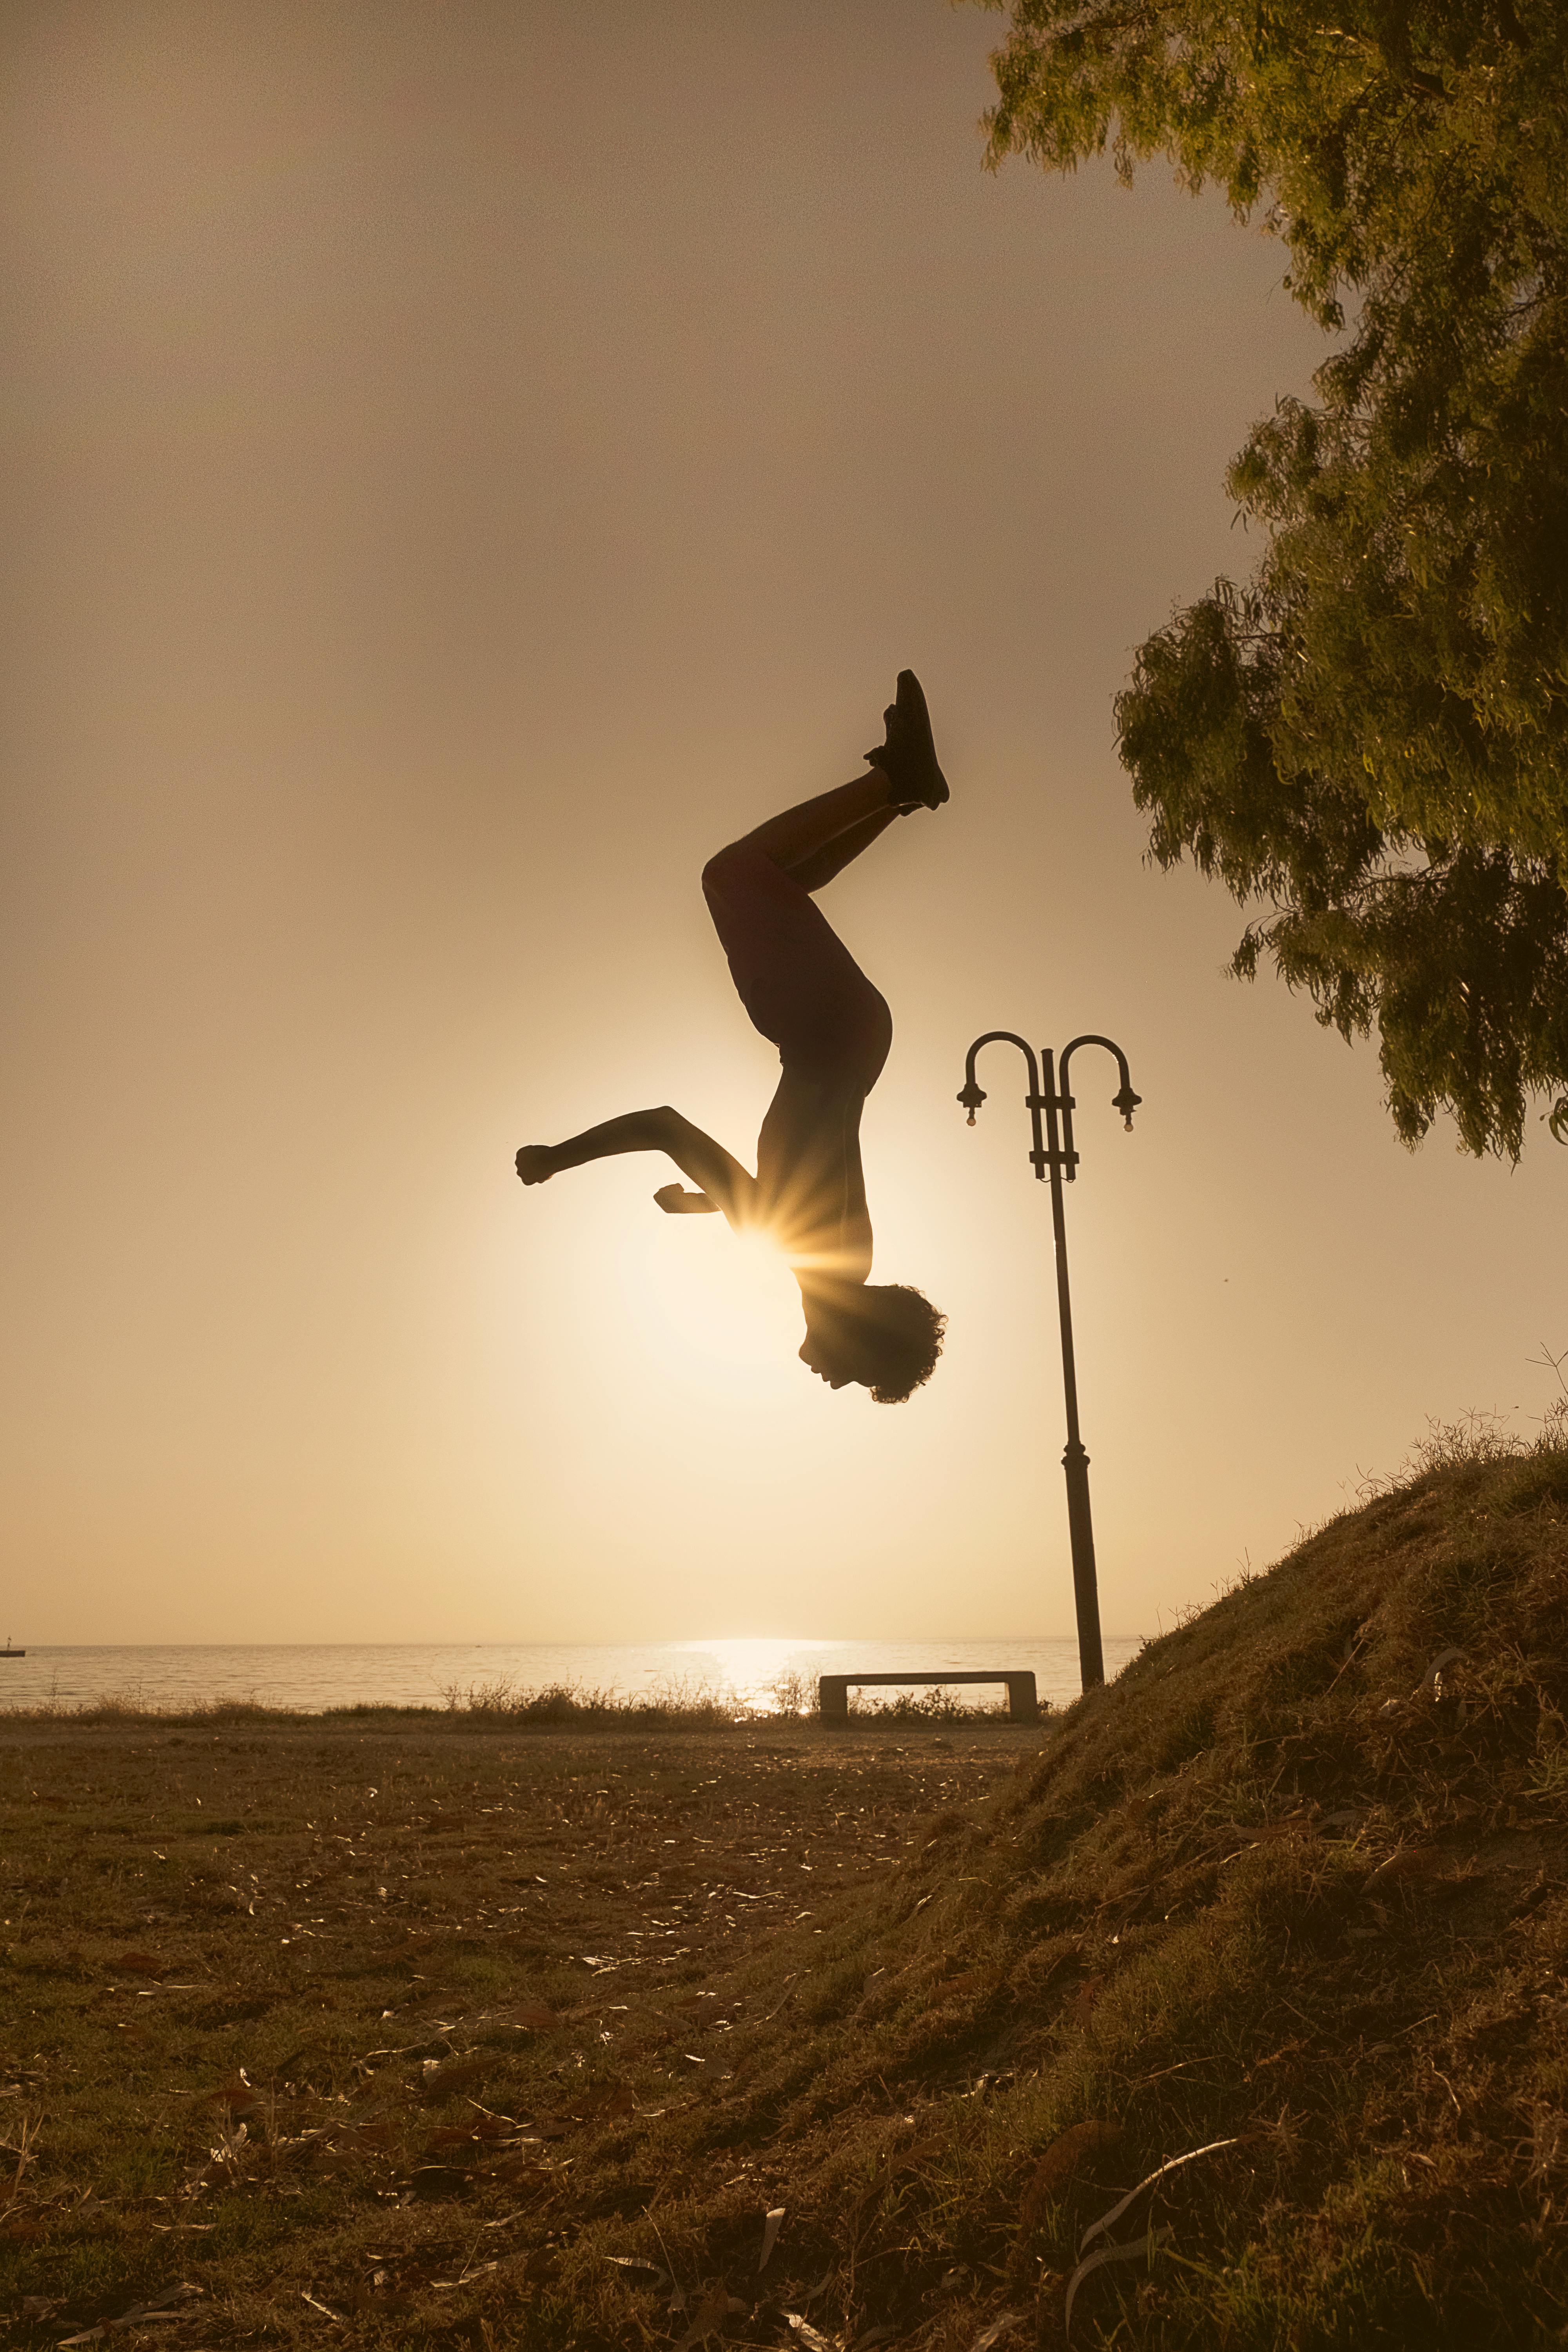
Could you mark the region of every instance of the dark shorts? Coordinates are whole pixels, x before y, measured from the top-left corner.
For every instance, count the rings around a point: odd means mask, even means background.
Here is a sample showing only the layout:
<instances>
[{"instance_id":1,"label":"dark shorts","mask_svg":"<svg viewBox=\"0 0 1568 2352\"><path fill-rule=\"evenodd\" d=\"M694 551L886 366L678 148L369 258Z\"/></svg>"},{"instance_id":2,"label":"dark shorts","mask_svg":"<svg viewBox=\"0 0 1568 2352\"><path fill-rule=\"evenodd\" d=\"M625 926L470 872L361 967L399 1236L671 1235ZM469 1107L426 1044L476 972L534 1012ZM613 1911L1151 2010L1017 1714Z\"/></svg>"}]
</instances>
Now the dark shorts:
<instances>
[{"instance_id":1,"label":"dark shorts","mask_svg":"<svg viewBox=\"0 0 1568 2352\"><path fill-rule=\"evenodd\" d=\"M861 1091L868 1093L885 1066L893 1027L888 1004L847 951L811 897L764 853L742 843L721 852L703 871L703 890L738 992L754 1027L779 1047L782 1064L817 1075L852 1079Z\"/></svg>"}]
</instances>

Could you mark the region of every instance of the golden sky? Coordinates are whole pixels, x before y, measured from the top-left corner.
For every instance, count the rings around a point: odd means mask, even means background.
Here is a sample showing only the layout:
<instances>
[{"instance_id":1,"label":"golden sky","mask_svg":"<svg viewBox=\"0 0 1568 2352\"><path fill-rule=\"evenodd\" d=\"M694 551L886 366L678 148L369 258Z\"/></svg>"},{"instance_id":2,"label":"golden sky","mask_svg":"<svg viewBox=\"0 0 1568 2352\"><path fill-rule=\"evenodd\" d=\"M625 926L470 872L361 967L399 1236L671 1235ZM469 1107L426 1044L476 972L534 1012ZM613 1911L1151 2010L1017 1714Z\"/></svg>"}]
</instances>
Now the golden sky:
<instances>
[{"instance_id":1,"label":"golden sky","mask_svg":"<svg viewBox=\"0 0 1568 2352\"><path fill-rule=\"evenodd\" d=\"M1029 1172L1021 1070L993 1048L973 1132L954 1101L970 1038L991 1026L1118 1037L1147 1104L1131 1138L1109 1108L1112 1066L1079 1061L1081 1176L1067 1203L1106 1631L1144 1633L1344 1503L1361 1468L1393 1466L1429 1413L1545 1405L1531 1352L1568 1341L1541 1270L1559 1262L1562 1164L1542 1141L1518 1172L1395 1142L1370 1048L1352 1055L1277 986L1221 977L1242 918L1217 889L1147 871L1110 712L1137 641L1251 551L1222 493L1224 463L1279 391L1303 388L1321 345L1279 289L1280 251L1151 172L1129 195L1105 172L984 173L978 127L999 20L930 0L668 0L668 5L17 0L0 18L0 158L7 290L4 732L4 1608L18 1639L52 1642L1044 1634L1071 1631L1047 1195ZM735 1002L697 888L704 856L777 807L854 775L903 664L925 680L953 802L896 828L823 902L895 1013L895 1049L863 1130L879 1279L916 1281L952 1318L932 1384L898 1410L821 1387L800 1364L789 1276L751 1265L718 1220L661 1216L662 1160L608 1161L524 1193L513 1150L667 1099L749 1160L775 1066Z\"/></svg>"}]
</instances>

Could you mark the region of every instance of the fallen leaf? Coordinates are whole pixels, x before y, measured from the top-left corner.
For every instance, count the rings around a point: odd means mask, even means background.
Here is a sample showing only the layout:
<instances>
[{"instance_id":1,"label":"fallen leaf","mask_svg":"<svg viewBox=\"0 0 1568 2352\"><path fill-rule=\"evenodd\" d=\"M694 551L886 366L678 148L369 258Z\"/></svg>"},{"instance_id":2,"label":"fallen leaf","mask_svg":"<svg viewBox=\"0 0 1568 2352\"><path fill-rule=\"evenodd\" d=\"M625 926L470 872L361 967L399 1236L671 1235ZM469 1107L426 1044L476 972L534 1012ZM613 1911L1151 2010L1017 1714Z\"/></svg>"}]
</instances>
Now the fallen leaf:
<instances>
[{"instance_id":1,"label":"fallen leaf","mask_svg":"<svg viewBox=\"0 0 1568 2352\"><path fill-rule=\"evenodd\" d=\"M1146 2238L1128 2243L1108 2246L1081 2261L1068 2282L1064 2311L1064 2342L1069 2336L1073 2303L1080 2284L1093 2271L1112 2262L1143 2256L1152 2262L1154 2252L1173 2237L1173 2231L1167 2226L1157 2231L1151 2231Z\"/></svg>"},{"instance_id":2,"label":"fallen leaf","mask_svg":"<svg viewBox=\"0 0 1568 2352\"><path fill-rule=\"evenodd\" d=\"M231 2179L237 2177L243 2159L247 2152L248 2126L241 2121L223 2137L217 2146L209 2149L209 2162L197 2177L200 2181L206 2182L227 2177Z\"/></svg>"},{"instance_id":3,"label":"fallen leaf","mask_svg":"<svg viewBox=\"0 0 1568 2352\"><path fill-rule=\"evenodd\" d=\"M690 2326L676 2348L676 2352L691 2352L691 2347L705 2340L720 2329L725 2318L732 2312L745 2311L749 2306L731 2296L722 2281L716 2281L705 2293Z\"/></svg>"},{"instance_id":4,"label":"fallen leaf","mask_svg":"<svg viewBox=\"0 0 1568 2352\"><path fill-rule=\"evenodd\" d=\"M1441 1850L1434 1846L1408 1846L1399 1850L1388 1857L1372 1872L1364 1883L1366 1890L1395 1881L1427 1874L1441 1864Z\"/></svg>"},{"instance_id":5,"label":"fallen leaf","mask_svg":"<svg viewBox=\"0 0 1568 2352\"><path fill-rule=\"evenodd\" d=\"M954 2000L984 1987L989 1981L984 1972L971 1971L942 1981L932 1988L931 1997L933 2003Z\"/></svg>"},{"instance_id":6,"label":"fallen leaf","mask_svg":"<svg viewBox=\"0 0 1568 2352\"><path fill-rule=\"evenodd\" d=\"M147 2304L132 2306L117 2319L101 2323L60 2342L56 2352L66 2352L66 2347L99 2342L112 2331L144 2324L177 2324L184 2315L172 2311L171 2305L200 2294L202 2290L188 2282L180 2282L166 2289Z\"/></svg>"},{"instance_id":7,"label":"fallen leaf","mask_svg":"<svg viewBox=\"0 0 1568 2352\"><path fill-rule=\"evenodd\" d=\"M363 2124L329 2126L329 2138L321 2153L331 2158L348 2159L385 2152L395 2145L399 2136L395 2126L388 2119L376 2119Z\"/></svg>"},{"instance_id":8,"label":"fallen leaf","mask_svg":"<svg viewBox=\"0 0 1568 2352\"><path fill-rule=\"evenodd\" d=\"M430 1956L431 1947L428 1938L409 1936L397 1945L389 1948L373 1960L372 1966L384 1967L399 1964L412 1958Z\"/></svg>"},{"instance_id":9,"label":"fallen leaf","mask_svg":"<svg viewBox=\"0 0 1568 2352\"><path fill-rule=\"evenodd\" d=\"M783 2316L806 2352L843 2352L838 2339L827 2336L816 2329L803 2315L785 2310Z\"/></svg>"},{"instance_id":10,"label":"fallen leaf","mask_svg":"<svg viewBox=\"0 0 1568 2352\"><path fill-rule=\"evenodd\" d=\"M657 2283L672 2284L668 2272L649 2260L609 2254L602 2257L614 2265L624 2270L648 2273Z\"/></svg>"},{"instance_id":11,"label":"fallen leaf","mask_svg":"<svg viewBox=\"0 0 1568 2352\"><path fill-rule=\"evenodd\" d=\"M431 2132L426 2144L426 2152L447 2152L458 2148L468 2148L477 2153L481 2144L473 2127L468 2126L441 2126Z\"/></svg>"},{"instance_id":12,"label":"fallen leaf","mask_svg":"<svg viewBox=\"0 0 1568 2352\"><path fill-rule=\"evenodd\" d=\"M1312 1815L1303 1812L1272 1821L1248 1825L1235 1822L1226 1825L1221 1833L1228 1839L1234 1838L1245 1841L1254 1846L1301 1832L1311 1832L1316 1827Z\"/></svg>"},{"instance_id":13,"label":"fallen leaf","mask_svg":"<svg viewBox=\"0 0 1568 2352\"><path fill-rule=\"evenodd\" d=\"M535 2195L542 2193L557 2184L562 2176L557 2169L542 2165L531 2158L521 2158L497 2167L486 2178L516 2192Z\"/></svg>"},{"instance_id":14,"label":"fallen leaf","mask_svg":"<svg viewBox=\"0 0 1568 2352\"><path fill-rule=\"evenodd\" d=\"M969 2352L990 2352L1005 2335L1020 2324L1020 2315L1011 2311L1003 2311L990 2323L974 2340Z\"/></svg>"},{"instance_id":15,"label":"fallen leaf","mask_svg":"<svg viewBox=\"0 0 1568 2352\"><path fill-rule=\"evenodd\" d=\"M1444 1668L1467 1655L1461 1648L1450 1646L1438 1651L1429 1663L1423 1678L1421 1688L1439 1699L1444 1694Z\"/></svg>"},{"instance_id":16,"label":"fallen leaf","mask_svg":"<svg viewBox=\"0 0 1568 2352\"><path fill-rule=\"evenodd\" d=\"M518 2120L484 2108L477 2101L468 2101L469 2105L475 2108L478 2118L469 2127L474 2136L483 2141L500 2141L514 2138L524 2126Z\"/></svg>"},{"instance_id":17,"label":"fallen leaf","mask_svg":"<svg viewBox=\"0 0 1568 2352\"><path fill-rule=\"evenodd\" d=\"M253 2116L258 2112L262 2104L261 2094L249 2083L243 2067L232 2079L208 2096L207 2104L226 2109L232 2122Z\"/></svg>"},{"instance_id":18,"label":"fallen leaf","mask_svg":"<svg viewBox=\"0 0 1568 2352\"><path fill-rule=\"evenodd\" d=\"M440 2290L450 2290L462 2287L471 2280L489 2273L494 2272L500 2266L497 2261L491 2260L466 2269L457 2279L433 2279L430 2283L432 2287Z\"/></svg>"},{"instance_id":19,"label":"fallen leaf","mask_svg":"<svg viewBox=\"0 0 1568 2352\"><path fill-rule=\"evenodd\" d=\"M542 2032L554 2029L561 2021L556 2013L543 2001L528 2000L496 2013L498 2021L511 2024L529 2031Z\"/></svg>"},{"instance_id":20,"label":"fallen leaf","mask_svg":"<svg viewBox=\"0 0 1568 2352\"><path fill-rule=\"evenodd\" d=\"M407 2178L406 2186L414 2197L422 2200L435 2200L464 2195L471 2189L472 2179L469 2171L449 2165L438 2164L416 2166Z\"/></svg>"},{"instance_id":21,"label":"fallen leaf","mask_svg":"<svg viewBox=\"0 0 1568 2352\"><path fill-rule=\"evenodd\" d=\"M601 2085L574 2102L574 2115L580 2120L603 2116L618 2117L633 2113L635 2106L635 2095L629 2086L623 2084Z\"/></svg>"},{"instance_id":22,"label":"fallen leaf","mask_svg":"<svg viewBox=\"0 0 1568 2352\"><path fill-rule=\"evenodd\" d=\"M1095 2237L1113 2225L1142 2192L1169 2173L1203 2156L1255 2140L1259 2135L1250 2133L1232 2137L1195 2147L1168 2160L1142 2180L1105 2214L1089 2226L1080 2241L1080 2253Z\"/></svg>"},{"instance_id":23,"label":"fallen leaf","mask_svg":"<svg viewBox=\"0 0 1568 2352\"><path fill-rule=\"evenodd\" d=\"M949 2145L949 2133L940 2129L921 2134L900 2151L889 2158L889 2177L910 2171L917 2171L931 2158L944 2152ZM913 2121L913 2116L906 2116L906 2124Z\"/></svg>"},{"instance_id":24,"label":"fallen leaf","mask_svg":"<svg viewBox=\"0 0 1568 2352\"><path fill-rule=\"evenodd\" d=\"M1247 2069L1244 2079L1249 2081L1259 2072L1297 2053L1308 2046L1306 2037L1298 2037L1280 2046L1278 2050L1258 2060Z\"/></svg>"},{"instance_id":25,"label":"fallen leaf","mask_svg":"<svg viewBox=\"0 0 1568 2352\"><path fill-rule=\"evenodd\" d=\"M437 2102L466 2087L479 2083L492 2063L480 2056L445 2062L426 2059L422 2063L422 2094L427 2101Z\"/></svg>"}]
</instances>

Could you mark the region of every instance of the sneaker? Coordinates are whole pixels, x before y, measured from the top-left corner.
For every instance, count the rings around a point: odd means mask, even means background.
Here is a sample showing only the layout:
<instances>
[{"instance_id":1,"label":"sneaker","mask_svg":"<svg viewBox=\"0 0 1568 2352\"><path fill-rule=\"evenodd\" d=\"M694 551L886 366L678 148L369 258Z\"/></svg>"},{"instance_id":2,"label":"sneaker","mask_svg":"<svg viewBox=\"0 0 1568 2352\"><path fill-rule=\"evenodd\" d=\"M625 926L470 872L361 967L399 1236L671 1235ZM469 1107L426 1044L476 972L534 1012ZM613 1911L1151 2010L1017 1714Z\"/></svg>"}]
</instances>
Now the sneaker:
<instances>
[{"instance_id":1,"label":"sneaker","mask_svg":"<svg viewBox=\"0 0 1568 2352\"><path fill-rule=\"evenodd\" d=\"M884 712L885 743L865 755L868 762L884 770L896 795L894 805L904 814L921 805L933 810L950 798L949 787L938 763L925 698L914 672L906 669L899 674L896 702Z\"/></svg>"}]
</instances>

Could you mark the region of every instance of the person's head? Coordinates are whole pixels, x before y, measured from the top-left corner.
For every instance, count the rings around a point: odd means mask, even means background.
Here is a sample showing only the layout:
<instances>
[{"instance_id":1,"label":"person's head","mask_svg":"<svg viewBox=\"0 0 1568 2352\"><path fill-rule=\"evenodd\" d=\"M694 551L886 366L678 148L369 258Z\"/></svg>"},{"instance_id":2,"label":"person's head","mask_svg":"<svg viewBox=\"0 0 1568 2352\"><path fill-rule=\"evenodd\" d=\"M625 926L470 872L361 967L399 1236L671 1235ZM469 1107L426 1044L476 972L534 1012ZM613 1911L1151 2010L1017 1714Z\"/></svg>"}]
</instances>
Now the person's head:
<instances>
[{"instance_id":1,"label":"person's head","mask_svg":"<svg viewBox=\"0 0 1568 2352\"><path fill-rule=\"evenodd\" d=\"M868 1388L875 1402L890 1403L905 1401L929 1378L941 1353L947 1318L918 1290L907 1285L864 1285L816 1292L806 1297L807 1331L798 1355L810 1369L835 1389L856 1381Z\"/></svg>"}]
</instances>

